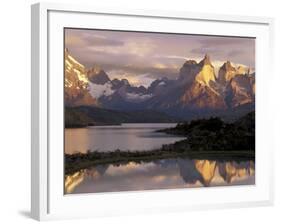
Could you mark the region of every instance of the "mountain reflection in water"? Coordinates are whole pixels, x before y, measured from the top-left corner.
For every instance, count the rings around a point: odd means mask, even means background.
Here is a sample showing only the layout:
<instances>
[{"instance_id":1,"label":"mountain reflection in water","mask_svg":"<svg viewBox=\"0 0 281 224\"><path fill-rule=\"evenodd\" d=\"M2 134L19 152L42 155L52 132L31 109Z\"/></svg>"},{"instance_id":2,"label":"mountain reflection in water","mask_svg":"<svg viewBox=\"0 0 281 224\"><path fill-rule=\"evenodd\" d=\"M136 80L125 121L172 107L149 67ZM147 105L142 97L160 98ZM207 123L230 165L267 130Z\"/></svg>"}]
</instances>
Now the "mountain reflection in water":
<instances>
[{"instance_id":1,"label":"mountain reflection in water","mask_svg":"<svg viewBox=\"0 0 281 224\"><path fill-rule=\"evenodd\" d=\"M255 184L255 166L254 161L228 161L206 160L190 159L186 158L184 159L166 159L145 163L144 162L140 163L131 162L118 165L114 164L98 165L88 169L84 169L65 177L65 193L89 193L106 192L129 191L161 189L172 189L177 188L200 187L219 186L242 185L251 185Z\"/></svg>"}]
</instances>

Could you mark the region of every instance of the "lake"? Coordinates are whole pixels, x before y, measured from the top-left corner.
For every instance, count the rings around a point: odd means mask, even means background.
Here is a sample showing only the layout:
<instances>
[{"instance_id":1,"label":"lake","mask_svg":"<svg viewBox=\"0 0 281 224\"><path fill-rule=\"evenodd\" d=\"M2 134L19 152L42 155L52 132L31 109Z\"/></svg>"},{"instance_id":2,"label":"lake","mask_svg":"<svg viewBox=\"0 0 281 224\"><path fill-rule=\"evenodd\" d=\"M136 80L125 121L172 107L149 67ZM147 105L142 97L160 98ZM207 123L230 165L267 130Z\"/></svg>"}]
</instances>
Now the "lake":
<instances>
[{"instance_id":1,"label":"lake","mask_svg":"<svg viewBox=\"0 0 281 224\"><path fill-rule=\"evenodd\" d=\"M163 189L187 188L196 187L222 186L245 185L251 185L255 184L255 166L254 161L234 161L200 160L184 158L180 158L176 159L171 159L157 160L153 162L143 163L137 164L139 163L130 162L125 164L119 165L108 164L104 165L99 165L88 169L84 169L65 177L65 193L67 194L108 192L129 191Z\"/></svg>"},{"instance_id":2,"label":"lake","mask_svg":"<svg viewBox=\"0 0 281 224\"><path fill-rule=\"evenodd\" d=\"M165 133L155 132L156 130L173 127L177 124L171 123L151 123L147 124L145 123L137 124L131 123L129 124L116 125L108 126L94 126L85 128L69 129L65 129L65 153L71 154L76 152L80 152L84 153L89 150L96 151L113 151L117 149L134 151L139 150L149 150L161 148L162 144L169 144L184 139L183 137L179 136L170 135Z\"/></svg>"},{"instance_id":3,"label":"lake","mask_svg":"<svg viewBox=\"0 0 281 224\"><path fill-rule=\"evenodd\" d=\"M138 163L134 162L129 162L118 164L107 164L99 165L86 169L82 169L77 172L65 176L65 193L70 194L108 192L129 191L163 189L168 189L198 187L241 185L251 185L255 184L255 164L253 160L229 158L225 159L214 158L210 159L203 158L193 159L187 157L183 158L164 159ZM177 124L167 124L123 124L119 126L97 126L75 129L65 129L65 153L71 154L77 152L85 153L89 150L104 151L113 151L117 149L134 151L139 150L151 150L160 148L164 144L170 144L184 139L183 137L171 135L154 131L165 128L173 127Z\"/></svg>"}]
</instances>

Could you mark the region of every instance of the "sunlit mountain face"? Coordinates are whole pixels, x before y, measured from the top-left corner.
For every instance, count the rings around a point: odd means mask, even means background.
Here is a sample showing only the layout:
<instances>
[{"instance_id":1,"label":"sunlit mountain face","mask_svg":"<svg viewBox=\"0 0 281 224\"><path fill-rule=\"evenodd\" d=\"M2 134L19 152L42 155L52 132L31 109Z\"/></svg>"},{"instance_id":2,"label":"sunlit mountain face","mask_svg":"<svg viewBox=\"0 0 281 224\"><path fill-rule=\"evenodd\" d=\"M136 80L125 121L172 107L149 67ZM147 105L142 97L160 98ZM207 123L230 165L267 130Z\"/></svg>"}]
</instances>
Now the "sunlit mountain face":
<instances>
[{"instance_id":1,"label":"sunlit mountain face","mask_svg":"<svg viewBox=\"0 0 281 224\"><path fill-rule=\"evenodd\" d=\"M209 55L206 55L201 61L197 62L193 60L186 61L180 68L178 78L174 80L166 78L156 79L147 87L142 85L138 86L132 85L128 79L110 78L106 72L99 66L95 66L89 69L87 69L71 55L67 49L65 51L65 104L68 106L95 106L108 109L127 110L135 110L146 109L164 111L173 115L181 115L199 111L207 113L213 111L223 111L244 106L249 107L248 111L253 110L255 97L255 74L250 72L250 68L235 67L228 61L223 64L220 68L218 74L216 74Z\"/></svg>"},{"instance_id":2,"label":"sunlit mountain face","mask_svg":"<svg viewBox=\"0 0 281 224\"><path fill-rule=\"evenodd\" d=\"M255 170L254 161L250 160L246 161L228 161L206 160L193 160L187 158L183 159L172 159L158 160L154 162L146 163L139 163L131 162L118 165L100 165L74 173L65 177L65 193L82 193L105 192L119 191L140 190L165 189L180 188L201 187L220 186L243 185L251 185L255 184Z\"/></svg>"},{"instance_id":3,"label":"sunlit mountain face","mask_svg":"<svg viewBox=\"0 0 281 224\"><path fill-rule=\"evenodd\" d=\"M69 51L65 51L65 69L64 90L65 102L66 106L92 105L97 105L97 99L95 99L91 94L90 96L89 87L89 81L86 68L75 59L67 52Z\"/></svg>"}]
</instances>

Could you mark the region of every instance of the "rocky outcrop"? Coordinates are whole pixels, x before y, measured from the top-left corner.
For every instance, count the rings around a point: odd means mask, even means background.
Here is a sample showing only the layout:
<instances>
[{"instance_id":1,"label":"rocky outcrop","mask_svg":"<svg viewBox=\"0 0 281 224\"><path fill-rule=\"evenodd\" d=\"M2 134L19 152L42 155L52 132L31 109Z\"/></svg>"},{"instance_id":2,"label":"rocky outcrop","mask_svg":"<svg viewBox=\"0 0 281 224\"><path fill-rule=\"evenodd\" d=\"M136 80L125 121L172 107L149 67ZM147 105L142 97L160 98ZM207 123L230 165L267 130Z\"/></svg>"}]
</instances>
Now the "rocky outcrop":
<instances>
[{"instance_id":1,"label":"rocky outcrop","mask_svg":"<svg viewBox=\"0 0 281 224\"><path fill-rule=\"evenodd\" d=\"M65 105L68 106L92 105L97 105L97 99L93 98L89 93L88 88L89 81L87 77L86 70L87 69L69 54L68 50L65 50L65 68L64 73L65 77L64 82L64 93Z\"/></svg>"},{"instance_id":2,"label":"rocky outcrop","mask_svg":"<svg viewBox=\"0 0 281 224\"><path fill-rule=\"evenodd\" d=\"M110 80L107 74L98 66L93 66L92 68L87 71L87 76L90 82L100 85L104 85L105 83L110 82Z\"/></svg>"},{"instance_id":3,"label":"rocky outcrop","mask_svg":"<svg viewBox=\"0 0 281 224\"><path fill-rule=\"evenodd\" d=\"M197 67L200 68L195 76L191 85L186 87L185 91L181 98L181 102L185 107L189 107L192 109L222 109L226 108L223 97L219 93L213 86L216 82L216 78L215 74L214 67L211 63L209 55L205 55L204 59L197 64Z\"/></svg>"},{"instance_id":4,"label":"rocky outcrop","mask_svg":"<svg viewBox=\"0 0 281 224\"><path fill-rule=\"evenodd\" d=\"M194 82L191 87L186 90L184 94L181 98L181 102L184 106L194 110L199 109L212 109L214 110L225 109L226 107L224 100L217 92L208 86L202 84L197 82Z\"/></svg>"},{"instance_id":5,"label":"rocky outcrop","mask_svg":"<svg viewBox=\"0 0 281 224\"><path fill-rule=\"evenodd\" d=\"M229 82L232 78L236 76L237 72L237 70L231 65L230 61L225 62L221 67L220 67L218 75L218 81L224 84L227 82Z\"/></svg>"},{"instance_id":6,"label":"rocky outcrop","mask_svg":"<svg viewBox=\"0 0 281 224\"><path fill-rule=\"evenodd\" d=\"M231 79L226 88L226 95L225 100L229 108L233 108L244 104L248 104L254 102L255 95L254 88L254 84L251 78L247 75L236 75L235 77Z\"/></svg>"}]
</instances>

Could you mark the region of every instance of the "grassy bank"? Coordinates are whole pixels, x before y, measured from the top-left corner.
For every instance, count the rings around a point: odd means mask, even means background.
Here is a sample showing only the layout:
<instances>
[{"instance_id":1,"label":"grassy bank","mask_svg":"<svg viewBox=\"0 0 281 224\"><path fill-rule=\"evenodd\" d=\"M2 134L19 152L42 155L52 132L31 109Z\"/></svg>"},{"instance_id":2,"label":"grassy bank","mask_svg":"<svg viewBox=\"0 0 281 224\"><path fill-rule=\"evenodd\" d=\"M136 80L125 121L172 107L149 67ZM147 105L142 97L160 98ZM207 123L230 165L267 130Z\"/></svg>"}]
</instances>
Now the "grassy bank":
<instances>
[{"instance_id":1,"label":"grassy bank","mask_svg":"<svg viewBox=\"0 0 281 224\"><path fill-rule=\"evenodd\" d=\"M177 150L159 149L161 150L141 151L132 151L134 152L126 151L122 151L118 150L110 152L92 152L71 154L65 154L65 174L70 174L77 171L97 165L102 164L119 164L131 162L148 162L160 159L175 158L182 158L187 157L193 159L219 159L223 160L230 159L254 159L254 151L247 150L231 151L224 151L220 150L216 151L193 151L189 150L187 151Z\"/></svg>"}]
</instances>

